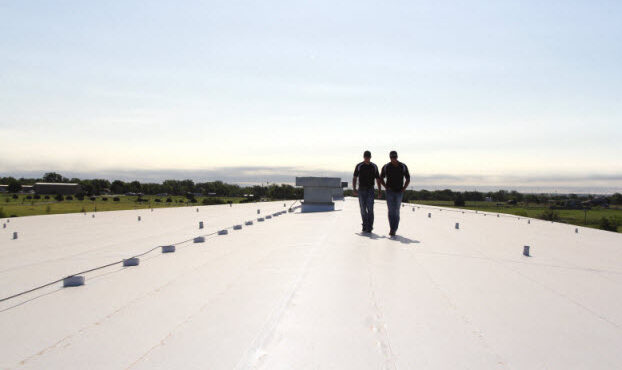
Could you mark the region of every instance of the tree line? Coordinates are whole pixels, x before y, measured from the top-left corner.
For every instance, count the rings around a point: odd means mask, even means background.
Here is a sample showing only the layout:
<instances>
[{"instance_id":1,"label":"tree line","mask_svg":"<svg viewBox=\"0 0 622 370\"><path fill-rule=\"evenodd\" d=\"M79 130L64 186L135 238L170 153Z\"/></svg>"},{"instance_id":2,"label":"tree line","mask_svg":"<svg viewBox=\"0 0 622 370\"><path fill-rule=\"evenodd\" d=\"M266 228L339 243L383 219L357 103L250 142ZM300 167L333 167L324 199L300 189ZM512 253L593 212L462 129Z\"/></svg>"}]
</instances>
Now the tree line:
<instances>
[{"instance_id":1,"label":"tree line","mask_svg":"<svg viewBox=\"0 0 622 370\"><path fill-rule=\"evenodd\" d=\"M0 177L0 184L8 185L9 192L18 192L22 185L31 185L37 182L66 183L76 183L80 185L84 194L88 196L106 194L104 193L121 194L132 193L150 195L162 194L177 195L199 194L232 197L247 197L257 199L263 198L276 199L303 199L303 189L284 184L280 185L272 184L268 186L242 186L219 181L196 183L192 180L166 180L161 183L142 183L138 181L125 182L120 180L110 181L106 179L89 179L67 178L55 172L48 172L41 178L26 178ZM500 190L493 192L465 191L461 192L446 189L433 191L423 190L407 190L404 195L403 201L412 201L430 200L439 201L453 201L457 205L463 205L467 201L486 201L520 203L544 204L552 201L562 204L580 203L597 198L604 198L608 204L622 205L622 194L618 193L606 197L582 194L541 194L521 193L516 191ZM351 190L346 190L344 195L352 195Z\"/></svg>"},{"instance_id":2,"label":"tree line","mask_svg":"<svg viewBox=\"0 0 622 370\"><path fill-rule=\"evenodd\" d=\"M303 189L284 184L279 185L273 184L266 186L255 185L251 186L243 186L225 183L221 181L205 182L196 183L192 180L166 180L161 183L142 183L138 181L125 182L120 180L92 179L67 178L55 172L48 172L41 178L26 178L0 177L0 184L8 185L8 191L15 193L21 190L22 185L32 185L38 182L59 183L75 183L80 185L84 196L94 196L104 194L124 194L129 193L149 195L163 194L172 195L211 195L227 197L244 197L256 199L266 198L273 199L301 199L303 195Z\"/></svg>"}]
</instances>

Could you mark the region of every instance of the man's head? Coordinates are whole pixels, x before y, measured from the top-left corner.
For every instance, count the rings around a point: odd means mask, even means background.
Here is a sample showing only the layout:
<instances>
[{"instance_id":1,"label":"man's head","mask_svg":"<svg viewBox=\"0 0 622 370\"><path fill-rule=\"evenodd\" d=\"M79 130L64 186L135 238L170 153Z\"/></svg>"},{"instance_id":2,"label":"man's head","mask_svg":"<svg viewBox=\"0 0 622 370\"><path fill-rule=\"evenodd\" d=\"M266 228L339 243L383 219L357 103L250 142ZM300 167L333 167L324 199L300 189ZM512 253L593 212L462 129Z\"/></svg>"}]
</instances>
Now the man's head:
<instances>
[{"instance_id":1,"label":"man's head","mask_svg":"<svg viewBox=\"0 0 622 370\"><path fill-rule=\"evenodd\" d=\"M396 151L391 151L389 155L390 157L391 163L396 164L397 164L397 160L398 156Z\"/></svg>"},{"instance_id":2,"label":"man's head","mask_svg":"<svg viewBox=\"0 0 622 370\"><path fill-rule=\"evenodd\" d=\"M369 163L371 159L371 152L368 150L367 149L364 153L363 158L364 156L364 161L367 163Z\"/></svg>"}]
</instances>

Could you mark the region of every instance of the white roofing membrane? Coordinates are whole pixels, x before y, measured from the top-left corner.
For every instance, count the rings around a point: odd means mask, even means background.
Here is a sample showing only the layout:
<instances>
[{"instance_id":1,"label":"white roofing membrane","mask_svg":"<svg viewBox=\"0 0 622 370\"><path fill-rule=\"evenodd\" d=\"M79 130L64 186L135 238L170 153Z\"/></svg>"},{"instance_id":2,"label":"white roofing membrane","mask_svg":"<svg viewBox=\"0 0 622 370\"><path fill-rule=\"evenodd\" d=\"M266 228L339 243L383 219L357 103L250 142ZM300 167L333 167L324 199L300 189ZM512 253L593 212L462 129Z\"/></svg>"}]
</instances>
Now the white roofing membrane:
<instances>
[{"instance_id":1,"label":"white roofing membrane","mask_svg":"<svg viewBox=\"0 0 622 370\"><path fill-rule=\"evenodd\" d=\"M398 239L387 239L388 227L385 202L376 202L375 235L362 237L357 199L337 203L338 211L325 213L289 213L222 235L208 236L205 243L180 244L175 253L150 252L134 267L115 266L85 274L85 286L63 289L61 283L0 303L0 368L91 369L131 368L206 369L261 368L280 369L333 368L337 369L420 368L609 369L622 367L622 235L608 232L554 223L518 218L429 207L403 207ZM207 234L257 217L282 210L283 202L269 203L195 207L96 213L13 218L0 233L0 298L156 247ZM531 257L522 256L524 244L531 246ZM205 229L199 231L198 222L205 221ZM19 239L10 240L15 230Z\"/></svg>"}]
</instances>

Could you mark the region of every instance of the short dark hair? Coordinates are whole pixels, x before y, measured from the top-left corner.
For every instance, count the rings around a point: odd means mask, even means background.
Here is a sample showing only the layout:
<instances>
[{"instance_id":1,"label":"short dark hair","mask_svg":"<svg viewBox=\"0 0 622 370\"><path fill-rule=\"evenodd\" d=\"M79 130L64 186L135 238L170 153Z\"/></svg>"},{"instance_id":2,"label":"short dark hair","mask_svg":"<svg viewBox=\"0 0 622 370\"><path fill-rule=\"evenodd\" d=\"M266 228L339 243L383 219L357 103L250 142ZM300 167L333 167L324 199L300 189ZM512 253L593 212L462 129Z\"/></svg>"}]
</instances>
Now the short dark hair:
<instances>
[{"instance_id":1,"label":"short dark hair","mask_svg":"<svg viewBox=\"0 0 622 370\"><path fill-rule=\"evenodd\" d=\"M393 150L394 151L391 151L389 155L391 159L392 158L396 158L398 157L397 152Z\"/></svg>"},{"instance_id":2,"label":"short dark hair","mask_svg":"<svg viewBox=\"0 0 622 370\"><path fill-rule=\"evenodd\" d=\"M364 157L367 158L367 157L371 158L371 152L368 150L367 149L364 153Z\"/></svg>"}]
</instances>

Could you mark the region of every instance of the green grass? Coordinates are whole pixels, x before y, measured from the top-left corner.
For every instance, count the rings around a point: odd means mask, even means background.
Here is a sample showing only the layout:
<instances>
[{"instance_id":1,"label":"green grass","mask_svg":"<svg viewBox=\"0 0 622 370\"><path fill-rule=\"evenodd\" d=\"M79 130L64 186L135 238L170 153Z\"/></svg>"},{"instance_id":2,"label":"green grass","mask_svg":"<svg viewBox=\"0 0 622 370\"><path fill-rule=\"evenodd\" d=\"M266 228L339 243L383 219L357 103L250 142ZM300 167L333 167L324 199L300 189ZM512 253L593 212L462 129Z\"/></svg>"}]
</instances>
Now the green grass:
<instances>
[{"instance_id":1,"label":"green grass","mask_svg":"<svg viewBox=\"0 0 622 370\"><path fill-rule=\"evenodd\" d=\"M523 217L539 218L548 208L545 206L533 204L522 206L503 205L497 206L495 202L472 201L472 202L467 201L464 207L455 207L453 201L410 201L417 204L467 209L476 210L485 212L511 214ZM615 216L622 220L622 209L613 207L608 209L598 207L587 211L587 221L586 223L584 210L567 210L563 209L555 210L559 215L560 221L570 224L595 228L599 228L599 223L602 217L610 218ZM617 231L622 233L622 226L619 226Z\"/></svg>"},{"instance_id":2,"label":"green grass","mask_svg":"<svg viewBox=\"0 0 622 370\"><path fill-rule=\"evenodd\" d=\"M11 195L2 194L0 197L0 213L5 215L0 217L13 217L37 215L74 213L83 212L93 212L138 209L195 206L202 206L202 202L205 197L197 197L197 203L190 203L186 197L182 196L170 196L173 202L167 203L166 201L167 197L147 196L141 198L149 200L146 202L136 202L137 196L118 196L120 201L113 201L113 196L104 196L109 200L105 201L101 197L97 197L95 202L86 197L83 201L77 200L68 200L58 201L54 200L52 195L49 200L41 199L25 199L26 195L19 194L18 199L12 199ZM241 197L208 197L211 199L221 199L226 203L230 201L238 203L245 199ZM155 202L156 198L160 198L162 202ZM183 203L179 202L181 199Z\"/></svg>"}]
</instances>

